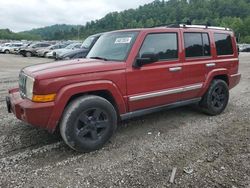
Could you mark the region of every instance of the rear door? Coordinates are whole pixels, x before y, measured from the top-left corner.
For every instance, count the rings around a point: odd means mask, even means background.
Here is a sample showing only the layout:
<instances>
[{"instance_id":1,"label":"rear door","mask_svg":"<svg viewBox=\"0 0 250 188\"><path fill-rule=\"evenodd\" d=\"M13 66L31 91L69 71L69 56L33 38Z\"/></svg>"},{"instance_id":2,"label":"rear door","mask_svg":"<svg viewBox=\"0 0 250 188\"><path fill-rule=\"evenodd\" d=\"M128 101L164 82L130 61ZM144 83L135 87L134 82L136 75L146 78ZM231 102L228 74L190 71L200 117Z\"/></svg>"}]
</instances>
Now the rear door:
<instances>
[{"instance_id":1,"label":"rear door","mask_svg":"<svg viewBox=\"0 0 250 188\"><path fill-rule=\"evenodd\" d=\"M211 52L210 36L208 32L204 32L196 31L198 32L190 31L184 31L183 33L182 31L183 43L183 51L184 53L182 57L183 65L183 70L182 68L183 73L182 77L184 90L181 97L184 100L186 100L200 97L201 90L204 84L206 77L207 66L213 66L213 64Z\"/></svg>"},{"instance_id":2,"label":"rear door","mask_svg":"<svg viewBox=\"0 0 250 188\"><path fill-rule=\"evenodd\" d=\"M142 57L143 54L152 53L159 55L159 61L150 64L144 65L139 68L135 68L130 65L127 69L127 91L128 97L129 111L133 111L166 104L175 102L180 100L180 93L182 90L180 89L183 84L182 75L182 64L180 60L179 52L181 43L179 39L180 35L179 30L175 30L172 32L146 33L143 34L142 39L140 46L137 46L137 57Z\"/></svg>"}]
</instances>

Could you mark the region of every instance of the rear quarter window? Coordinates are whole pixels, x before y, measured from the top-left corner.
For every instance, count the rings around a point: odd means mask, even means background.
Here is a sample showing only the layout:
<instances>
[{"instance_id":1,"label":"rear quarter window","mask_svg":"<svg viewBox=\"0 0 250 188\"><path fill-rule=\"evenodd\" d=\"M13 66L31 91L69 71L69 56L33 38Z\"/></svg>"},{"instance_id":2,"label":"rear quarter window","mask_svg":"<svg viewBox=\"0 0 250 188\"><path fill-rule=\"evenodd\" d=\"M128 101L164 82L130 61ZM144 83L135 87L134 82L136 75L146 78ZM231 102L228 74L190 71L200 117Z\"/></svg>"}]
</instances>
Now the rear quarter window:
<instances>
[{"instance_id":1,"label":"rear quarter window","mask_svg":"<svg viewBox=\"0 0 250 188\"><path fill-rule=\"evenodd\" d=\"M216 48L217 54L218 56L223 55L232 55L233 53L233 49L231 37L229 34L223 33L216 33L215 32L214 37Z\"/></svg>"}]
</instances>

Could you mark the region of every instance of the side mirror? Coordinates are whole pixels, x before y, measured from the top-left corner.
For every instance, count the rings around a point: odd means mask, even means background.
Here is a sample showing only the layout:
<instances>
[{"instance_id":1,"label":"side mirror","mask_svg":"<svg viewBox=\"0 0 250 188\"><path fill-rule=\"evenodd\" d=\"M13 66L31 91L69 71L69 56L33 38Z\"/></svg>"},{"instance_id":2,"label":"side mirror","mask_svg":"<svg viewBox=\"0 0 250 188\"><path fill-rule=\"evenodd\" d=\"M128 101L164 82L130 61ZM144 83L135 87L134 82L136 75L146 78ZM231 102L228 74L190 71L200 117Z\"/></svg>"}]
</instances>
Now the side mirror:
<instances>
[{"instance_id":1,"label":"side mirror","mask_svg":"<svg viewBox=\"0 0 250 188\"><path fill-rule=\"evenodd\" d=\"M138 68L144 65L154 63L152 62L157 62L159 59L158 54L152 53L145 53L141 55L141 57L136 58L136 59L133 66L136 68Z\"/></svg>"}]
</instances>

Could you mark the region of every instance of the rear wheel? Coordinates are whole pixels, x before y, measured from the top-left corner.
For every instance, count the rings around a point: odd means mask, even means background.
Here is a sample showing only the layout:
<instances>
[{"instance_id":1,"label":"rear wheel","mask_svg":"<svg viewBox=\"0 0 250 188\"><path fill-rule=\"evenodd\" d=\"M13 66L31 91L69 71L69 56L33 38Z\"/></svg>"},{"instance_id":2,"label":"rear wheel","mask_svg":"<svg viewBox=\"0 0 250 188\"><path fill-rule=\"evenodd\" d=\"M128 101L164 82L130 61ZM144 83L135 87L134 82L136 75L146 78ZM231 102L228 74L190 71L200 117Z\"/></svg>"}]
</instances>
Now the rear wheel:
<instances>
[{"instance_id":1,"label":"rear wheel","mask_svg":"<svg viewBox=\"0 0 250 188\"><path fill-rule=\"evenodd\" d=\"M114 132L116 128L117 124L117 115L115 110L113 106L110 102L105 99L98 96L84 96L78 98L74 100L69 104L65 110L60 126L60 132L64 140L68 146L75 150L79 151L88 152L99 149L110 139Z\"/></svg>"},{"instance_id":2,"label":"rear wheel","mask_svg":"<svg viewBox=\"0 0 250 188\"><path fill-rule=\"evenodd\" d=\"M4 53L6 54L10 54L10 51L9 50L5 50Z\"/></svg>"},{"instance_id":3,"label":"rear wheel","mask_svg":"<svg viewBox=\"0 0 250 188\"><path fill-rule=\"evenodd\" d=\"M216 80L213 80L208 90L201 100L200 105L204 111L206 113L210 115L217 115L223 112L226 107L228 103L229 97L229 91L227 83L225 81L218 79L214 79Z\"/></svg>"}]
</instances>

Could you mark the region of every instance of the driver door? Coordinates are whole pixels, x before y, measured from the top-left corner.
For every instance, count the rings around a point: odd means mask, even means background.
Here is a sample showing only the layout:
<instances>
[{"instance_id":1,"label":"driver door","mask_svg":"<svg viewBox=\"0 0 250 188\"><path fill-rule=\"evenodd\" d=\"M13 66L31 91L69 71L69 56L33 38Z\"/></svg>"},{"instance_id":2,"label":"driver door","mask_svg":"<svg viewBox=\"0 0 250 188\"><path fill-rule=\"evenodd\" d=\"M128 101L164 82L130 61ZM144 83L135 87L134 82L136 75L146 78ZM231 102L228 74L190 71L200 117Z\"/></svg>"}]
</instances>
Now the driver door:
<instances>
[{"instance_id":1,"label":"driver door","mask_svg":"<svg viewBox=\"0 0 250 188\"><path fill-rule=\"evenodd\" d=\"M151 33L146 35L141 47L137 56L141 57L145 54L151 53L158 54L159 60L150 64L144 65L138 68L131 67L131 68L127 70L127 87L128 101L129 111L133 111L157 106L175 102L179 100L181 96L182 76L182 63L180 63L180 59L179 54L180 44L178 38L180 34L177 32L166 32L162 33Z\"/></svg>"}]
</instances>

